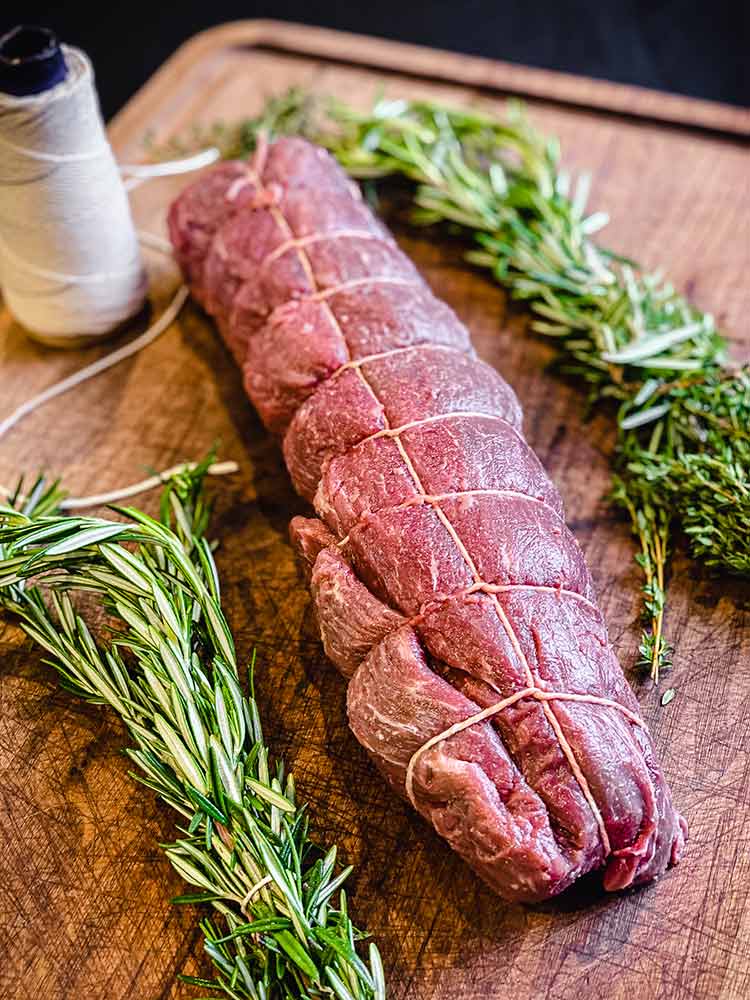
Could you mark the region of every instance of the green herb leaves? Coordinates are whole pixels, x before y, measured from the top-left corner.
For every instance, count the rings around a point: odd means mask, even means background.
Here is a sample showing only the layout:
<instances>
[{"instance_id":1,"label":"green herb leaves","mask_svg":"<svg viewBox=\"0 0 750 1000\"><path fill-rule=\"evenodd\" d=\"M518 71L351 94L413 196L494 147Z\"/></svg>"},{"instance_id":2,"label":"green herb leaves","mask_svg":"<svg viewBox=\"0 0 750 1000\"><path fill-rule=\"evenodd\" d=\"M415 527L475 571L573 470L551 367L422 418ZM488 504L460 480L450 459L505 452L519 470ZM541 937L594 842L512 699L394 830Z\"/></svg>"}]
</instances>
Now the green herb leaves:
<instances>
[{"instance_id":1,"label":"green herb leaves","mask_svg":"<svg viewBox=\"0 0 750 1000\"><path fill-rule=\"evenodd\" d=\"M342 885L350 870L336 871L336 848L322 854L309 840L305 807L297 805L294 781L281 762L270 763L254 698L244 696L239 681L232 638L219 604L216 568L204 535L209 515L200 490L206 463L166 484L162 500L162 523L134 509L123 510L125 521L57 516L54 505L60 494L37 484L21 510L0 507L0 605L19 615L26 632L46 649L67 688L92 702L108 704L120 714L135 742L126 752L137 769L132 775L174 808L182 818L177 840L162 847L174 868L195 890L178 901L210 903L218 919L202 921L205 949L216 969L215 979L185 979L233 998L280 1000L331 998L385 1000L382 966L375 945L370 946L369 967L357 953L356 944L364 936L352 926ZM115 621L107 638L97 643L69 596L74 589L94 592Z\"/></svg>"}]
</instances>

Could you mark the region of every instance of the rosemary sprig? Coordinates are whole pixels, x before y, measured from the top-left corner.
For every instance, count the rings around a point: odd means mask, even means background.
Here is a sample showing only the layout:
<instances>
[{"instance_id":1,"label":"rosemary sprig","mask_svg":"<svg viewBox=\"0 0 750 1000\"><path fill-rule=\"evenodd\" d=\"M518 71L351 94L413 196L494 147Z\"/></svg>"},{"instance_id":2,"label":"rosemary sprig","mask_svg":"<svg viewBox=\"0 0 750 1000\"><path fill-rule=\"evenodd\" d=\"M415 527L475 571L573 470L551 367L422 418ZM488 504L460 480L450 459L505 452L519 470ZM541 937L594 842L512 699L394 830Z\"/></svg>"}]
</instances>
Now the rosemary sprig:
<instances>
[{"instance_id":1,"label":"rosemary sprig","mask_svg":"<svg viewBox=\"0 0 750 1000\"><path fill-rule=\"evenodd\" d=\"M365 114L334 100L292 91L268 104L261 116L230 128L214 127L210 136L231 156L248 155L260 134L301 134L329 148L350 174L363 180L398 175L413 184L414 221L421 224L452 223L479 244L466 255L471 262L486 269L533 313L531 329L555 342L559 372L575 377L587 391L588 407L605 402L616 405L618 434L614 456L615 478L611 501L627 512L639 544L638 563L643 572L643 632L639 654L655 681L670 662L671 649L663 630L668 559L678 529L686 534L693 558L709 566L741 574L750 574L750 368L725 369L725 345L710 315L697 310L658 274L645 273L634 264L591 240L609 221L604 213L586 214L590 178L583 174L575 181L560 166L559 143L537 133L515 102L509 105L507 119L427 102L381 99Z\"/></svg>"},{"instance_id":2,"label":"rosemary sprig","mask_svg":"<svg viewBox=\"0 0 750 1000\"><path fill-rule=\"evenodd\" d=\"M0 506L0 606L18 615L26 632L47 651L66 688L90 702L109 705L120 715L135 743L126 751L136 769L132 775L179 813L178 837L162 846L174 869L195 889L174 902L210 904L217 916L201 921L205 949L217 971L213 980L184 976L184 981L236 998L255 1000L331 1000L385 1000L383 969L375 943L369 945L369 964L358 955L357 942L364 936L351 922L342 885L352 869L338 869L335 846L323 853L310 844L306 808L297 802L294 780L281 761L272 762L264 739L255 698L242 692L232 637L222 612L215 563L205 533L210 513L200 490L206 463L168 483L162 497L160 522L131 507L120 511L125 521L60 516L53 511L61 492L38 482L20 509ZM93 593L116 623L98 642L70 597L72 590Z\"/></svg>"}]
</instances>

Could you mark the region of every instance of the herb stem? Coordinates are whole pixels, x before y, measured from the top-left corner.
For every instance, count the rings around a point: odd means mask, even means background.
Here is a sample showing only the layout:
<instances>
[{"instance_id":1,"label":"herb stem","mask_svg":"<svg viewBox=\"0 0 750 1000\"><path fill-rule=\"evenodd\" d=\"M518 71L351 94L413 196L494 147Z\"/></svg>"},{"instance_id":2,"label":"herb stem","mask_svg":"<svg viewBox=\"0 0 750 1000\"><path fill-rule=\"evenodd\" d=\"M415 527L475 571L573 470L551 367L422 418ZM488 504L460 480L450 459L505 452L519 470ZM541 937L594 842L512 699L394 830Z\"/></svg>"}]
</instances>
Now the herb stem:
<instances>
[{"instance_id":1,"label":"herb stem","mask_svg":"<svg viewBox=\"0 0 750 1000\"><path fill-rule=\"evenodd\" d=\"M0 507L0 606L18 616L26 633L46 650L65 687L90 702L112 706L124 722L134 742L126 751L135 768L131 774L178 812L177 839L161 846L173 867L195 890L177 901L211 904L219 921L203 920L204 947L215 968L215 979L183 978L241 1000L384 1000L385 990L377 949L371 944L368 965L358 955L355 944L364 936L349 920L343 882L351 869L337 870L336 847L323 852L310 843L306 808L297 802L294 779L281 761L272 762L264 740L256 699L242 691L233 639L221 609L217 571L205 533L210 512L201 489L210 461L183 470L163 491L159 522L132 508L119 510L125 521L59 515L60 492L38 481L20 505ZM111 624L97 643L70 596L75 590L91 593L109 614Z\"/></svg>"}]
</instances>

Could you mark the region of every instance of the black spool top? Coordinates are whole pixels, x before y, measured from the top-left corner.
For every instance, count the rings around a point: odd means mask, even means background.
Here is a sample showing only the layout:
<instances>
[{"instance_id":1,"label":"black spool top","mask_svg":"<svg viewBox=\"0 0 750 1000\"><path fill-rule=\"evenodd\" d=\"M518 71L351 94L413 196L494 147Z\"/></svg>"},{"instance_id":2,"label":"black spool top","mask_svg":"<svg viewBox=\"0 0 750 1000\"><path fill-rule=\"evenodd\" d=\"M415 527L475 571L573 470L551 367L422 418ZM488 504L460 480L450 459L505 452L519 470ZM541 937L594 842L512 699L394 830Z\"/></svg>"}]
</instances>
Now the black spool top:
<instances>
[{"instance_id":1,"label":"black spool top","mask_svg":"<svg viewBox=\"0 0 750 1000\"><path fill-rule=\"evenodd\" d=\"M0 38L0 92L19 97L42 93L64 80L67 74L67 69L59 43L53 32L45 28L28 25L18 25Z\"/></svg>"}]
</instances>

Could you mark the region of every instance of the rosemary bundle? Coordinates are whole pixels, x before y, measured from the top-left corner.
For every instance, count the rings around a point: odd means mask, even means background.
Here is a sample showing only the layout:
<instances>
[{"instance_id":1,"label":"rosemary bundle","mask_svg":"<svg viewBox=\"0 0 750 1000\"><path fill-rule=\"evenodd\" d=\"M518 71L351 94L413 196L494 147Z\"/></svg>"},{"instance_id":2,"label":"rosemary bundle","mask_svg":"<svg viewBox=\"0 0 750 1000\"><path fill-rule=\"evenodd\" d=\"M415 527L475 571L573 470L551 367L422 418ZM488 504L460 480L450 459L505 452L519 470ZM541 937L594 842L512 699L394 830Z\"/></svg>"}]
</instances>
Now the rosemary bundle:
<instances>
[{"instance_id":1,"label":"rosemary bundle","mask_svg":"<svg viewBox=\"0 0 750 1000\"><path fill-rule=\"evenodd\" d=\"M162 496L160 522L134 509L120 510L126 521L60 516L56 510L63 494L39 480L26 498L0 508L0 606L18 616L25 631L47 651L64 687L90 702L105 704L117 711L135 743L126 752L137 770L132 774L179 814L178 837L162 847L173 867L195 890L174 902L210 904L216 914L201 921L204 946L217 972L213 980L182 976L185 981L239 1000L385 1000L383 969L375 944L369 945L369 965L356 952L362 935L351 923L342 886L351 869L338 870L335 846L323 853L310 844L305 806L297 803L293 775L269 758L254 695L245 696L240 685L233 641L221 608L216 566L205 533L210 512L200 493L206 463L171 480ZM115 624L97 641L69 596L72 590L94 593Z\"/></svg>"},{"instance_id":2,"label":"rosemary bundle","mask_svg":"<svg viewBox=\"0 0 750 1000\"><path fill-rule=\"evenodd\" d=\"M750 575L750 368L726 369L725 344L710 315L693 308L668 282L591 240L609 220L603 213L586 214L590 177L573 178L561 168L558 143L539 134L513 102L505 119L428 102L380 99L368 113L359 112L335 100L293 91L269 103L261 117L192 137L194 143L217 142L228 157L250 154L259 134L301 134L328 148L351 175L362 180L398 175L413 184L413 220L421 224L451 223L478 244L465 255L471 263L488 269L515 299L523 300L533 315L531 329L555 342L559 372L576 378L586 390L588 406L608 402L617 418L612 501L627 512L639 547L637 561L643 573L643 629L639 660L657 682L672 653L663 630L667 565L677 532L685 533L693 559L719 570Z\"/></svg>"}]
</instances>

